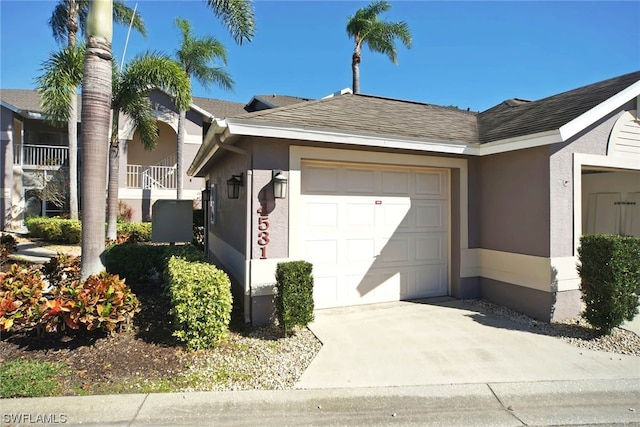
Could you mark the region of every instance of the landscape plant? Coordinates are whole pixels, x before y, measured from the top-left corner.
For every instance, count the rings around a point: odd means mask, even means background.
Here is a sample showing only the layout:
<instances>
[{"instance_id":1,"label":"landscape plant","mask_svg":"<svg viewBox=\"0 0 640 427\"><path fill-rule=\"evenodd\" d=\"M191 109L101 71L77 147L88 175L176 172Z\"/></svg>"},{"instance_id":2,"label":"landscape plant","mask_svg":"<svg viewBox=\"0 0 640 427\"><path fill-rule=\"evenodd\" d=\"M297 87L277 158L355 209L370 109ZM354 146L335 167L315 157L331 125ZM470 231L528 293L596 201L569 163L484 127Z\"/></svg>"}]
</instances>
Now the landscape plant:
<instances>
[{"instance_id":1,"label":"landscape plant","mask_svg":"<svg viewBox=\"0 0 640 427\"><path fill-rule=\"evenodd\" d=\"M305 326L312 322L314 318L313 284L312 267L311 263L304 261L292 261L278 264L276 270L276 285L275 306L276 316L280 326L283 330L285 335L296 326Z\"/></svg>"},{"instance_id":2,"label":"landscape plant","mask_svg":"<svg viewBox=\"0 0 640 427\"><path fill-rule=\"evenodd\" d=\"M229 334L229 323L231 318L232 304L232 297L229 278L223 271L208 263L191 262L177 256L172 256L168 263L165 282L167 287L166 291L171 301L171 313L175 330L173 335L186 344L187 348L193 350L211 348L227 341Z\"/></svg>"},{"instance_id":3,"label":"landscape plant","mask_svg":"<svg viewBox=\"0 0 640 427\"><path fill-rule=\"evenodd\" d=\"M44 301L43 294L45 283L42 279L39 266L21 266L17 264L12 264L8 270L4 272L0 272L0 332L6 332L11 330L15 324L29 327L34 325L40 319L41 311L41 306Z\"/></svg>"},{"instance_id":4,"label":"landscape plant","mask_svg":"<svg viewBox=\"0 0 640 427\"><path fill-rule=\"evenodd\" d=\"M581 245L578 250L580 263L578 270L581 280L582 300L586 306L583 315L588 322L603 333L608 334L616 327L620 326L625 320L630 321L637 315L638 310L640 287L640 238L609 235L586 235L581 237Z\"/></svg>"}]
</instances>

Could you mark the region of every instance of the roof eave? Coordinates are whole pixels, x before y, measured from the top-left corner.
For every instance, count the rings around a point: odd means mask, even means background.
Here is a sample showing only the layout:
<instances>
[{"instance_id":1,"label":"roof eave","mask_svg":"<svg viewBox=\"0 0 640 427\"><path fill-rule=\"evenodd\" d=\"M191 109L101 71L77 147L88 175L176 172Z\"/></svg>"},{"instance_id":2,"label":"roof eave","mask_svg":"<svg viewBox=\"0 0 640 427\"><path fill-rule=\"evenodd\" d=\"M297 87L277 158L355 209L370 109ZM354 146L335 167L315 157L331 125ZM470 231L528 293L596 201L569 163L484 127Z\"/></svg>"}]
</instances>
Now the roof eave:
<instances>
[{"instance_id":1,"label":"roof eave","mask_svg":"<svg viewBox=\"0 0 640 427\"><path fill-rule=\"evenodd\" d=\"M212 125L205 136L204 140L196 154L192 162L187 170L187 175L195 177L204 177L204 167L211 159L217 151L219 149L218 144L219 135L223 134L228 128L226 120L215 119Z\"/></svg>"}]
</instances>

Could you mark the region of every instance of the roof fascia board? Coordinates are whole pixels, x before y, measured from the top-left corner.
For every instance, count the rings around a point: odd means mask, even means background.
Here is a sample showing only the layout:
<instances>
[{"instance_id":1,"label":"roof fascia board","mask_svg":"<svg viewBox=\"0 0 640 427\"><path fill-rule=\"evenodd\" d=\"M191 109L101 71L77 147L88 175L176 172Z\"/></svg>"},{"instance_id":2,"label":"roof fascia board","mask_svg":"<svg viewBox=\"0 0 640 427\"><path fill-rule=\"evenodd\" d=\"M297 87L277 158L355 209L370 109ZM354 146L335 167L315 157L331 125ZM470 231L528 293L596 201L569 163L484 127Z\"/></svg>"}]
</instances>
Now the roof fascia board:
<instances>
[{"instance_id":1,"label":"roof fascia board","mask_svg":"<svg viewBox=\"0 0 640 427\"><path fill-rule=\"evenodd\" d=\"M224 132L227 129L226 120L215 120L205 136L204 140L196 154L191 164L187 170L187 174L190 176L199 176L203 168L219 149L216 136Z\"/></svg>"},{"instance_id":2,"label":"roof fascia board","mask_svg":"<svg viewBox=\"0 0 640 427\"><path fill-rule=\"evenodd\" d=\"M8 103L0 100L0 106L1 106L10 110L16 113L21 114L21 110L11 104Z\"/></svg>"},{"instance_id":3,"label":"roof fascia board","mask_svg":"<svg viewBox=\"0 0 640 427\"><path fill-rule=\"evenodd\" d=\"M597 105L591 109L562 126L559 129L563 141L567 140L621 106L640 95L640 80L610 98Z\"/></svg>"},{"instance_id":4,"label":"roof fascia board","mask_svg":"<svg viewBox=\"0 0 640 427\"><path fill-rule=\"evenodd\" d=\"M558 130L552 130L535 134L516 137L484 144L479 149L479 155L483 156L530 148L557 143L563 141Z\"/></svg>"},{"instance_id":5,"label":"roof fascia board","mask_svg":"<svg viewBox=\"0 0 640 427\"><path fill-rule=\"evenodd\" d=\"M338 132L330 129L320 128L304 128L267 123L259 123L241 119L227 119L228 130L231 135L257 136L290 139L294 139L353 145L382 147L454 154L478 155L478 148L465 143L454 143L446 141L431 141L415 138L397 138L351 132Z\"/></svg>"}]
</instances>

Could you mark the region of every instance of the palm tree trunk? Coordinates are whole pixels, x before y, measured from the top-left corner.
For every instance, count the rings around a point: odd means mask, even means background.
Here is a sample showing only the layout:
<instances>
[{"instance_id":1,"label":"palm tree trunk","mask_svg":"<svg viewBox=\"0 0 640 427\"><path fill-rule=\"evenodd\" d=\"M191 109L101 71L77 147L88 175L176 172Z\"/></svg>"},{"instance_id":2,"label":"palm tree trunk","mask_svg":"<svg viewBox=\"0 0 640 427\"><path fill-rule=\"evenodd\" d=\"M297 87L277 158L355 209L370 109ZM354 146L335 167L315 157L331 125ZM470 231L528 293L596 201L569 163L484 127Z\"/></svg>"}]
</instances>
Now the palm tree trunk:
<instances>
[{"instance_id":1,"label":"palm tree trunk","mask_svg":"<svg viewBox=\"0 0 640 427\"><path fill-rule=\"evenodd\" d=\"M84 76L82 90L82 111L81 115L83 148L82 153L82 195L83 199L81 281L104 270L103 255L105 247L105 193L107 174L107 150L109 138L110 113L112 89L112 50L111 46L112 30L112 0L94 0L90 5L87 30L88 37L84 68Z\"/></svg>"},{"instance_id":2,"label":"palm tree trunk","mask_svg":"<svg viewBox=\"0 0 640 427\"><path fill-rule=\"evenodd\" d=\"M71 99L71 103L69 107L68 132L68 144L69 176L69 199L70 219L78 219L78 180L77 157L78 153L77 134L77 99L76 88L74 88L70 91Z\"/></svg>"},{"instance_id":3,"label":"palm tree trunk","mask_svg":"<svg viewBox=\"0 0 640 427\"><path fill-rule=\"evenodd\" d=\"M117 236L118 193L119 187L119 141L118 137L119 117L119 110L113 110L113 121L110 146L109 147L108 185L107 198L107 240L116 240Z\"/></svg>"},{"instance_id":4,"label":"palm tree trunk","mask_svg":"<svg viewBox=\"0 0 640 427\"><path fill-rule=\"evenodd\" d=\"M77 88L73 88L70 92L71 103L69 107L68 132L68 148L69 170L69 206L71 219L78 219L78 180L77 157L78 153L77 132ZM68 37L68 46L76 46L76 34L78 30L78 12L79 6L75 0L69 0L67 25Z\"/></svg>"},{"instance_id":5,"label":"palm tree trunk","mask_svg":"<svg viewBox=\"0 0 640 427\"><path fill-rule=\"evenodd\" d=\"M177 197L178 201L182 199L183 181L183 158L184 142L185 134L184 130L186 119L186 110L180 110L178 125L177 146L176 160L177 164L176 177Z\"/></svg>"},{"instance_id":6,"label":"palm tree trunk","mask_svg":"<svg viewBox=\"0 0 640 427\"><path fill-rule=\"evenodd\" d=\"M360 94L360 81L359 64L361 60L360 53L357 48L352 55L352 86L354 94Z\"/></svg>"}]
</instances>

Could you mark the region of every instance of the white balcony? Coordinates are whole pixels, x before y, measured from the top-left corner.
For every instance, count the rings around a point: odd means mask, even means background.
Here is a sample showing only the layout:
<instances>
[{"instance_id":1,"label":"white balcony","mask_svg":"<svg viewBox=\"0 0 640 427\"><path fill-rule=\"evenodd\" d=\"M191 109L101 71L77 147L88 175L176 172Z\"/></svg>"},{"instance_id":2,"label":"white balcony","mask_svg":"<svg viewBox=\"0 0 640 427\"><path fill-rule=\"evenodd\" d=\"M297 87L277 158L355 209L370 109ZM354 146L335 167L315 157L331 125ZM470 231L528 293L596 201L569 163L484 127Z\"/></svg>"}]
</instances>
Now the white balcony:
<instances>
[{"instance_id":1,"label":"white balcony","mask_svg":"<svg viewBox=\"0 0 640 427\"><path fill-rule=\"evenodd\" d=\"M62 146L40 145L30 145L24 144L22 148L14 152L14 165L20 165L26 168L51 169L56 169L65 164L68 160L68 147Z\"/></svg>"}]
</instances>

